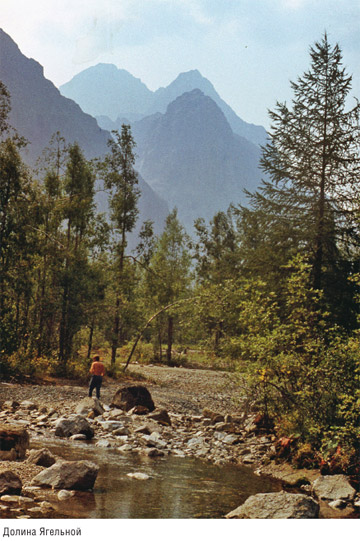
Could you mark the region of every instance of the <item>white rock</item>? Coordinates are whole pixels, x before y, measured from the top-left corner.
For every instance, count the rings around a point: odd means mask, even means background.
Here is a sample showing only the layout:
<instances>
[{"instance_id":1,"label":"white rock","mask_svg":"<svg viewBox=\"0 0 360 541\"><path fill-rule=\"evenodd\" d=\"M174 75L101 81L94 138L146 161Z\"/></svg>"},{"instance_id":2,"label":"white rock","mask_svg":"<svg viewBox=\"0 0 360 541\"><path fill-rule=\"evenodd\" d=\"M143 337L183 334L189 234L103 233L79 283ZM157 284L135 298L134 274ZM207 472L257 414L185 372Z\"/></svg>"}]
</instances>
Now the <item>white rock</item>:
<instances>
[{"instance_id":1,"label":"white rock","mask_svg":"<svg viewBox=\"0 0 360 541\"><path fill-rule=\"evenodd\" d=\"M85 440L87 439L85 434L75 434L71 436L70 437L69 439L74 441L78 441L78 440L80 441Z\"/></svg>"},{"instance_id":2,"label":"white rock","mask_svg":"<svg viewBox=\"0 0 360 541\"><path fill-rule=\"evenodd\" d=\"M120 447L117 448L117 451L121 453L127 453L133 450L133 447L129 444L125 444Z\"/></svg>"},{"instance_id":3,"label":"white rock","mask_svg":"<svg viewBox=\"0 0 360 541\"><path fill-rule=\"evenodd\" d=\"M328 505L330 505L328 506L334 509L341 509L345 507L347 503L340 499L338 500L331 501Z\"/></svg>"},{"instance_id":4,"label":"white rock","mask_svg":"<svg viewBox=\"0 0 360 541\"><path fill-rule=\"evenodd\" d=\"M108 440L102 439L96 443L96 447L103 448L107 448L111 447L111 443Z\"/></svg>"},{"instance_id":5,"label":"white rock","mask_svg":"<svg viewBox=\"0 0 360 541\"><path fill-rule=\"evenodd\" d=\"M128 440L129 439L128 436L124 435L120 435L122 436L116 436L116 440L120 442L120 443L124 443L125 444Z\"/></svg>"},{"instance_id":6,"label":"white rock","mask_svg":"<svg viewBox=\"0 0 360 541\"><path fill-rule=\"evenodd\" d=\"M132 473L128 473L127 476L134 479L139 480L146 480L150 479L150 476L144 473L140 472L136 472Z\"/></svg>"},{"instance_id":7,"label":"white rock","mask_svg":"<svg viewBox=\"0 0 360 541\"><path fill-rule=\"evenodd\" d=\"M60 490L57 495L57 497L60 501L64 501L72 497L75 493L74 491L62 490Z\"/></svg>"}]
</instances>

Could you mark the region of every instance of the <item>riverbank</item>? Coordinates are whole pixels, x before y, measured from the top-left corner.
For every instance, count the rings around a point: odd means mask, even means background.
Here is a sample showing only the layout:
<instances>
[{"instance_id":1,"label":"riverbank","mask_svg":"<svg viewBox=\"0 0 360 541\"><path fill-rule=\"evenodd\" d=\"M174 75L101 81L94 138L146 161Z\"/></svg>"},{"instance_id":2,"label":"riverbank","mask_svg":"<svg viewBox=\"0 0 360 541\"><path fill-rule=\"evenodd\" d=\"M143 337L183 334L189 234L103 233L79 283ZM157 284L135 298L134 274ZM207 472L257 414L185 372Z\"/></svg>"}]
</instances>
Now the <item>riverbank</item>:
<instances>
[{"instance_id":1,"label":"riverbank","mask_svg":"<svg viewBox=\"0 0 360 541\"><path fill-rule=\"evenodd\" d=\"M156 406L156 411L167 410L171 423L163 423L142 415L126 415L109 407L115 392L126 382L105 381L101 397L105 410L102 415L90 420L95 433L92 445L105 450L143 455L152 459L169 455L199 458L220 466L229 464L250 466L257 474L276 478L292 490L310 491L312 483L321 475L314 470L294 470L285 464L276 465L270 458L274 453L275 436L254 430L253 416L243 417L246 398L239 393L239 385L227 373L219 371L133 365L132 370L133 377L126 384L140 383L149 389ZM7 407L0 412L0 422L22 424L29 433L32 444L39 448L61 440L55 437L55 425L60 417L74 414L79 403L87 394L87 386L58 380L39 384L0 383L0 399L3 404L12 400L21 405L14 408ZM18 473L24 486L28 485L41 467L18 461L11 463L0 462L0 469L9 468ZM345 505L334 509L323 503L321 516L341 518L354 515L354 505ZM38 501L32 516L54 516L54 510L44 505L40 512L41 505L46 499L41 500L43 491L28 492L26 496ZM8 511L8 503L4 502L2 512ZM75 440L70 445L76 446L82 443ZM113 429L117 421L119 431Z\"/></svg>"}]
</instances>

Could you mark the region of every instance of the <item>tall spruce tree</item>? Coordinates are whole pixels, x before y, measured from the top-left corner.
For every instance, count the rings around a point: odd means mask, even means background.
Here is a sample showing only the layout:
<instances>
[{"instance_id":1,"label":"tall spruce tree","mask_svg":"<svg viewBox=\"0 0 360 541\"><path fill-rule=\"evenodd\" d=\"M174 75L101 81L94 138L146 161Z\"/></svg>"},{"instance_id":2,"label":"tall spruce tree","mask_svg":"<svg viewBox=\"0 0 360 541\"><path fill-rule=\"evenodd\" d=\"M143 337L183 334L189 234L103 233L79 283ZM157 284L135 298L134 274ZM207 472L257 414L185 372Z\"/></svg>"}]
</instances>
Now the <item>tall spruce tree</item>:
<instances>
[{"instance_id":1,"label":"tall spruce tree","mask_svg":"<svg viewBox=\"0 0 360 541\"><path fill-rule=\"evenodd\" d=\"M261 166L271 180L264 181L260 189L250 196L251 210L242 209L243 227L245 231L247 254L250 260L255 249L263 266L266 261L271 265L280 265L300 250L307 252L312 268L312 285L317 289L323 289L328 300L337 298L339 286L346 289L346 274L351 271L351 261L357 248L359 237L357 218L359 207L360 186L358 181L360 170L360 157L359 153L360 133L359 123L360 103L347 111L347 100L351 87L352 77L348 75L342 65L342 54L339 45L331 46L326 35L310 49L311 65L309 71L292 84L293 98L291 107L278 102L274 111L269 112L271 120L270 141L263 150Z\"/></svg>"}]
</instances>

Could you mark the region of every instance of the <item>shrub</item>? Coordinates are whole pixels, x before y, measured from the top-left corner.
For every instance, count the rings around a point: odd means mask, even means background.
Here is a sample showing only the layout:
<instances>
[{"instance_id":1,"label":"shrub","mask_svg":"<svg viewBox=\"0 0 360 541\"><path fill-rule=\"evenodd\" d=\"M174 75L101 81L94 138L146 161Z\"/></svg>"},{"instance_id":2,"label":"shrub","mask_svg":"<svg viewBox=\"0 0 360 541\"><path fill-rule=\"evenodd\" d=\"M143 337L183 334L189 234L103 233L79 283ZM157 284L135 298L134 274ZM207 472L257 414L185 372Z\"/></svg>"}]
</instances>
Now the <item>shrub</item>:
<instances>
[{"instance_id":1,"label":"shrub","mask_svg":"<svg viewBox=\"0 0 360 541\"><path fill-rule=\"evenodd\" d=\"M278 302L273 293L268 291L265 283L251 280L242 283L238 293L239 335L229 341L228 349L230 353L246 361L245 366L253 394L263 413L274 417L280 432L286 435L295 435L303 442L308 442L316 451L330 440L352 449L358 445L359 438L360 372L360 358L359 335L343 336L339 329L329 327L326 314L321 307L321 294L308 286L310 267L298 256L287 268L287 277L283 286L282 303Z\"/></svg>"}]
</instances>

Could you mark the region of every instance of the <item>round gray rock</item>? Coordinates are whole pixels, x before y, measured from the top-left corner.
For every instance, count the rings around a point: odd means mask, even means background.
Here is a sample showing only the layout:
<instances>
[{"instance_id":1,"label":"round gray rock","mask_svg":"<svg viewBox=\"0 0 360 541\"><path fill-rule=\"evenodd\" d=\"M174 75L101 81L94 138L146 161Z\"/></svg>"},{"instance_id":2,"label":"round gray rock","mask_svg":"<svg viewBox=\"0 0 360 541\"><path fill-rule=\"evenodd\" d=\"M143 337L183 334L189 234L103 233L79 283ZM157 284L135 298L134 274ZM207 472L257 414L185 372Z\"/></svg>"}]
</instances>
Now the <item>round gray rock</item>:
<instances>
[{"instance_id":1,"label":"round gray rock","mask_svg":"<svg viewBox=\"0 0 360 541\"><path fill-rule=\"evenodd\" d=\"M94 437L94 432L86 418L80 415L71 415L66 418L61 418L56 422L55 427L55 435L61 437L69 437L76 434L84 434L88 440Z\"/></svg>"}]
</instances>

